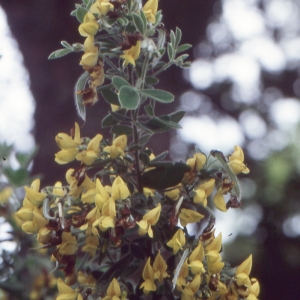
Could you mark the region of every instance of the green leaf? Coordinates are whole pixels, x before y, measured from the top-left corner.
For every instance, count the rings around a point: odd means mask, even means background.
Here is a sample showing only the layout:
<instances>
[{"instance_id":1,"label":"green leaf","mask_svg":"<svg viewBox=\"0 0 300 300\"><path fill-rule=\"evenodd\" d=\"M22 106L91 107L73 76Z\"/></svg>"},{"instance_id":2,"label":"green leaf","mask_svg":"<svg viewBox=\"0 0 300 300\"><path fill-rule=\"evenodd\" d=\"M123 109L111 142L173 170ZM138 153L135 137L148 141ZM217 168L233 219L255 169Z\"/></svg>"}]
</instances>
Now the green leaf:
<instances>
[{"instance_id":1,"label":"green leaf","mask_svg":"<svg viewBox=\"0 0 300 300\"><path fill-rule=\"evenodd\" d=\"M183 128L180 125L174 122L166 120L164 117L159 117L155 119L159 122L160 122L166 126L166 128L170 129L169 128L179 129Z\"/></svg>"},{"instance_id":2,"label":"green leaf","mask_svg":"<svg viewBox=\"0 0 300 300\"><path fill-rule=\"evenodd\" d=\"M70 14L72 16L76 16L77 9L73 10Z\"/></svg>"},{"instance_id":3,"label":"green leaf","mask_svg":"<svg viewBox=\"0 0 300 300\"><path fill-rule=\"evenodd\" d=\"M142 175L143 186L153 189L157 189L159 190L164 189L175 186L181 182L185 173L191 170L187 164L179 162L174 163L172 162L158 162L153 164L151 162L148 166L154 166L155 168L145 172Z\"/></svg>"},{"instance_id":4,"label":"green leaf","mask_svg":"<svg viewBox=\"0 0 300 300\"><path fill-rule=\"evenodd\" d=\"M163 116L161 117L156 117L144 123L142 123L142 125L154 132L163 132L173 128L174 129L180 129L181 127L181 126L174 122L168 120L171 118L168 116Z\"/></svg>"},{"instance_id":5,"label":"green leaf","mask_svg":"<svg viewBox=\"0 0 300 300\"><path fill-rule=\"evenodd\" d=\"M135 13L132 14L134 22L134 23L138 31L143 35L144 35L145 29L145 25L143 21L142 17Z\"/></svg>"},{"instance_id":6,"label":"green leaf","mask_svg":"<svg viewBox=\"0 0 300 300\"><path fill-rule=\"evenodd\" d=\"M32 160L35 153L16 153L16 158L20 164L22 168L27 168L31 160Z\"/></svg>"},{"instance_id":7,"label":"green leaf","mask_svg":"<svg viewBox=\"0 0 300 300\"><path fill-rule=\"evenodd\" d=\"M167 155L169 152L170 151L165 151L161 153L154 158L151 162L152 164L163 160Z\"/></svg>"},{"instance_id":8,"label":"green leaf","mask_svg":"<svg viewBox=\"0 0 300 300\"><path fill-rule=\"evenodd\" d=\"M144 24L144 27L146 30L147 26L147 19L143 10L140 10L140 15L142 19Z\"/></svg>"},{"instance_id":9,"label":"green leaf","mask_svg":"<svg viewBox=\"0 0 300 300\"><path fill-rule=\"evenodd\" d=\"M116 112L110 112L111 115L115 120L125 122L131 122L131 118L130 118L123 114Z\"/></svg>"},{"instance_id":10,"label":"green leaf","mask_svg":"<svg viewBox=\"0 0 300 300\"><path fill-rule=\"evenodd\" d=\"M14 170L10 168L4 168L3 170L3 174L7 177L10 182L17 187L27 184L27 182L29 178L29 174L27 170L22 168L15 170Z\"/></svg>"},{"instance_id":11,"label":"green leaf","mask_svg":"<svg viewBox=\"0 0 300 300\"><path fill-rule=\"evenodd\" d=\"M147 76L145 79L146 84L149 85L154 85L158 83L159 81L159 79L157 77L153 76Z\"/></svg>"},{"instance_id":12,"label":"green leaf","mask_svg":"<svg viewBox=\"0 0 300 300\"><path fill-rule=\"evenodd\" d=\"M82 7L78 7L76 11L76 16L79 22L82 23L83 23L84 17L88 11L87 10L87 9Z\"/></svg>"},{"instance_id":13,"label":"green leaf","mask_svg":"<svg viewBox=\"0 0 300 300\"><path fill-rule=\"evenodd\" d=\"M113 118L109 113L108 115L103 118L101 124L103 128L106 127L108 127L118 124L119 122Z\"/></svg>"},{"instance_id":14,"label":"green leaf","mask_svg":"<svg viewBox=\"0 0 300 300\"><path fill-rule=\"evenodd\" d=\"M182 62L190 55L188 54L183 54L179 56L175 59L178 61L182 61Z\"/></svg>"},{"instance_id":15,"label":"green leaf","mask_svg":"<svg viewBox=\"0 0 300 300\"><path fill-rule=\"evenodd\" d=\"M131 87L131 86L126 80L121 77L117 76L115 76L112 78L112 82L115 87L119 90L120 90L122 86L127 86Z\"/></svg>"},{"instance_id":16,"label":"green leaf","mask_svg":"<svg viewBox=\"0 0 300 300\"><path fill-rule=\"evenodd\" d=\"M175 50L176 47L176 38L173 30L171 30L170 33L170 38L172 46Z\"/></svg>"},{"instance_id":17,"label":"green leaf","mask_svg":"<svg viewBox=\"0 0 300 300\"><path fill-rule=\"evenodd\" d=\"M189 68L191 65L191 61L186 61L188 62L185 62L181 65L179 66L182 68Z\"/></svg>"},{"instance_id":18,"label":"green leaf","mask_svg":"<svg viewBox=\"0 0 300 300\"><path fill-rule=\"evenodd\" d=\"M118 95L113 91L109 89L107 89L101 92L101 93L106 102L108 102L110 104L116 105L120 105L118 98Z\"/></svg>"},{"instance_id":19,"label":"green leaf","mask_svg":"<svg viewBox=\"0 0 300 300\"><path fill-rule=\"evenodd\" d=\"M53 52L49 55L48 59L53 59L61 57L66 55L74 51L72 50L74 49L70 49L69 48L65 49L60 49Z\"/></svg>"},{"instance_id":20,"label":"green leaf","mask_svg":"<svg viewBox=\"0 0 300 300\"><path fill-rule=\"evenodd\" d=\"M89 77L89 73L87 72L86 72L82 74L77 81L75 87L75 104L77 111L78 114L85 122L86 118L86 108L83 104L83 99L82 95L77 94L77 92L84 89L87 81Z\"/></svg>"},{"instance_id":21,"label":"green leaf","mask_svg":"<svg viewBox=\"0 0 300 300\"><path fill-rule=\"evenodd\" d=\"M140 90L141 93L154 100L164 103L168 103L173 102L174 98L174 96L170 93L163 90L153 89L155 90L145 89L144 90Z\"/></svg>"},{"instance_id":22,"label":"green leaf","mask_svg":"<svg viewBox=\"0 0 300 300\"><path fill-rule=\"evenodd\" d=\"M124 134L128 136L132 134L132 128L130 126L122 125L114 125L111 130L111 132L117 135L117 136L122 135Z\"/></svg>"},{"instance_id":23,"label":"green leaf","mask_svg":"<svg viewBox=\"0 0 300 300\"><path fill-rule=\"evenodd\" d=\"M9 156L13 149L13 145L7 145L7 144L5 141L4 143L0 143L0 159L3 160L3 158L8 159Z\"/></svg>"},{"instance_id":24,"label":"green leaf","mask_svg":"<svg viewBox=\"0 0 300 300\"><path fill-rule=\"evenodd\" d=\"M172 47L171 43L168 43L167 46L167 50L169 61L172 61L174 57L175 53L173 46Z\"/></svg>"},{"instance_id":25,"label":"green leaf","mask_svg":"<svg viewBox=\"0 0 300 300\"><path fill-rule=\"evenodd\" d=\"M175 38L175 49L177 48L181 40L182 36L182 31L177 27L176 26L175 36L176 40Z\"/></svg>"},{"instance_id":26,"label":"green leaf","mask_svg":"<svg viewBox=\"0 0 300 300\"><path fill-rule=\"evenodd\" d=\"M172 113L167 116L170 116L171 121L177 123L183 118L186 113L185 111L179 111Z\"/></svg>"},{"instance_id":27,"label":"green leaf","mask_svg":"<svg viewBox=\"0 0 300 300\"><path fill-rule=\"evenodd\" d=\"M119 18L118 17L117 22L123 27L127 26L129 22L127 18L123 17L125 18Z\"/></svg>"},{"instance_id":28,"label":"green leaf","mask_svg":"<svg viewBox=\"0 0 300 300\"><path fill-rule=\"evenodd\" d=\"M161 22L163 15L162 17L162 13L160 9L159 12L158 10L155 17L156 19L156 23L155 21L154 27L155 27Z\"/></svg>"},{"instance_id":29,"label":"green leaf","mask_svg":"<svg viewBox=\"0 0 300 300\"><path fill-rule=\"evenodd\" d=\"M99 86L97 88L97 93L102 93L104 91L109 90L113 88L114 88L113 84L109 84L105 85Z\"/></svg>"},{"instance_id":30,"label":"green leaf","mask_svg":"<svg viewBox=\"0 0 300 300\"><path fill-rule=\"evenodd\" d=\"M73 48L69 43L65 41L61 41L61 45L66 48L68 48L73 50Z\"/></svg>"},{"instance_id":31,"label":"green leaf","mask_svg":"<svg viewBox=\"0 0 300 300\"><path fill-rule=\"evenodd\" d=\"M152 135L154 132L153 130L148 127L146 123L144 123L136 122L137 127L146 132L147 132Z\"/></svg>"},{"instance_id":32,"label":"green leaf","mask_svg":"<svg viewBox=\"0 0 300 300\"><path fill-rule=\"evenodd\" d=\"M191 48L193 46L190 44L183 44L181 45L177 48L176 53L184 52L185 51Z\"/></svg>"},{"instance_id":33,"label":"green leaf","mask_svg":"<svg viewBox=\"0 0 300 300\"><path fill-rule=\"evenodd\" d=\"M133 88L130 86L122 86L119 91L119 96L118 94L119 100L119 101L122 107L128 109L133 110L137 108L140 100L138 92Z\"/></svg>"},{"instance_id":34,"label":"green leaf","mask_svg":"<svg viewBox=\"0 0 300 300\"><path fill-rule=\"evenodd\" d=\"M117 261L113 263L105 273L100 277L98 281L100 282L104 281L109 282L115 277L115 278L119 277L123 270L127 268L129 266L133 259L132 255L129 253ZM93 272L96 271L95 269Z\"/></svg>"},{"instance_id":35,"label":"green leaf","mask_svg":"<svg viewBox=\"0 0 300 300\"><path fill-rule=\"evenodd\" d=\"M127 0L128 9L130 12L131 8L131 4L132 6L131 0Z\"/></svg>"},{"instance_id":36,"label":"green leaf","mask_svg":"<svg viewBox=\"0 0 300 300\"><path fill-rule=\"evenodd\" d=\"M151 105L148 105L144 106L144 108L145 110L148 115L148 116L153 117L154 116L154 112L152 106Z\"/></svg>"},{"instance_id":37,"label":"green leaf","mask_svg":"<svg viewBox=\"0 0 300 300\"><path fill-rule=\"evenodd\" d=\"M143 145L142 146L146 144L152 136L152 134L146 134L142 135L139 139L139 145Z\"/></svg>"}]
</instances>

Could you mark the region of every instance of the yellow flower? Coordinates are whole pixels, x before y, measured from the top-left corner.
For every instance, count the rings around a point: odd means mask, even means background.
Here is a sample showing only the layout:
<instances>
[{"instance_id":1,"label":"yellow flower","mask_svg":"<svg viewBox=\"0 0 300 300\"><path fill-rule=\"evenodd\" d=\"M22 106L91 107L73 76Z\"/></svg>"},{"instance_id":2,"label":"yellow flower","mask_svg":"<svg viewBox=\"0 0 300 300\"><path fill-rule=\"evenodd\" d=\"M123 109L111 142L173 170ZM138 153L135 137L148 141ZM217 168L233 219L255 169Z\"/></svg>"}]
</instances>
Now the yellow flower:
<instances>
[{"instance_id":1,"label":"yellow flower","mask_svg":"<svg viewBox=\"0 0 300 300\"><path fill-rule=\"evenodd\" d=\"M156 15L158 7L158 0L148 0L145 5L144 5L142 9L146 16L148 22L153 23L157 22L156 21L155 15Z\"/></svg>"},{"instance_id":2,"label":"yellow flower","mask_svg":"<svg viewBox=\"0 0 300 300\"><path fill-rule=\"evenodd\" d=\"M38 232L40 229L41 228L45 226L48 222L43 216L41 212L37 207L33 207L32 216L30 220L25 221L22 225L22 230L27 233L29 234L33 234ZM17 214L17 215L21 220L20 214ZM22 210L21 208L20 212Z\"/></svg>"},{"instance_id":3,"label":"yellow flower","mask_svg":"<svg viewBox=\"0 0 300 300\"><path fill-rule=\"evenodd\" d=\"M74 160L79 151L78 147L81 143L80 136L80 131L79 126L76 122L75 125L74 138L64 133L59 133L55 138L57 144L59 148L63 149L62 150L55 154L55 161L60 164L65 164Z\"/></svg>"},{"instance_id":4,"label":"yellow flower","mask_svg":"<svg viewBox=\"0 0 300 300\"><path fill-rule=\"evenodd\" d=\"M189 258L189 265L188 265L190 268L192 273L194 274L198 274L198 273L202 274L205 273L205 270L202 262L204 257L204 251L203 246L201 242L200 241L197 247L196 247L190 255Z\"/></svg>"},{"instance_id":5,"label":"yellow flower","mask_svg":"<svg viewBox=\"0 0 300 300\"><path fill-rule=\"evenodd\" d=\"M89 143L86 150L81 151L81 152L76 155L76 159L83 162L84 164L89 166L90 165L97 159L100 152L100 148L99 146L100 142L102 139L103 138L101 134L97 134Z\"/></svg>"},{"instance_id":6,"label":"yellow flower","mask_svg":"<svg viewBox=\"0 0 300 300\"><path fill-rule=\"evenodd\" d=\"M124 58L123 67L126 67L129 63L133 65L134 66L136 65L135 62L138 58L140 54L140 41L137 41L136 45L134 47L134 45L129 49L124 51L124 54L119 57Z\"/></svg>"},{"instance_id":7,"label":"yellow flower","mask_svg":"<svg viewBox=\"0 0 300 300\"><path fill-rule=\"evenodd\" d=\"M55 299L58 300L83 300L83 298L77 289L75 290L74 290L66 284L65 284L61 278L60 277L57 281L57 285L59 293L59 296Z\"/></svg>"},{"instance_id":8,"label":"yellow flower","mask_svg":"<svg viewBox=\"0 0 300 300\"><path fill-rule=\"evenodd\" d=\"M220 261L222 260L221 256L217 250L210 250L205 254L208 268L209 273L212 274L218 274L222 270L224 266L224 262Z\"/></svg>"},{"instance_id":9,"label":"yellow flower","mask_svg":"<svg viewBox=\"0 0 300 300\"><path fill-rule=\"evenodd\" d=\"M43 202L43 201L47 194L38 192L40 187L40 179L35 179L32 183L30 187L30 188L25 186L24 188L26 193L25 196L34 206L40 206Z\"/></svg>"},{"instance_id":10,"label":"yellow flower","mask_svg":"<svg viewBox=\"0 0 300 300\"><path fill-rule=\"evenodd\" d=\"M33 210L35 206L25 197L23 201L23 205L21 209L16 212L16 216L22 221L24 222L27 221L31 221L33 218Z\"/></svg>"},{"instance_id":11,"label":"yellow flower","mask_svg":"<svg viewBox=\"0 0 300 300\"><path fill-rule=\"evenodd\" d=\"M251 278L251 284L252 284L249 288L249 293L250 291L249 297L248 295L247 300L257 300L257 298L260 292L260 286L258 280L255 278Z\"/></svg>"},{"instance_id":12,"label":"yellow flower","mask_svg":"<svg viewBox=\"0 0 300 300\"><path fill-rule=\"evenodd\" d=\"M90 12L94 14L101 15L106 15L108 11L113 10L114 8L113 4L110 3L110 0L96 0L96 1L90 8Z\"/></svg>"},{"instance_id":13,"label":"yellow flower","mask_svg":"<svg viewBox=\"0 0 300 300\"><path fill-rule=\"evenodd\" d=\"M119 105L111 104L112 113L113 112L115 112L121 109L121 106Z\"/></svg>"},{"instance_id":14,"label":"yellow flower","mask_svg":"<svg viewBox=\"0 0 300 300\"><path fill-rule=\"evenodd\" d=\"M195 203L201 203L205 208L207 205L207 197L211 195L213 191L215 183L215 179L212 178L207 181L201 184L197 187L195 191L195 195L193 199Z\"/></svg>"},{"instance_id":15,"label":"yellow flower","mask_svg":"<svg viewBox=\"0 0 300 300\"><path fill-rule=\"evenodd\" d=\"M231 169L235 175L239 174L240 173L248 174L250 171L244 163L244 154L242 149L240 146L236 146L235 145L233 154L229 156L229 160L228 164Z\"/></svg>"},{"instance_id":16,"label":"yellow flower","mask_svg":"<svg viewBox=\"0 0 300 300\"><path fill-rule=\"evenodd\" d=\"M188 159L186 163L186 164L190 166L192 170L194 170L198 171L202 169L206 161L206 156L202 153L195 153L193 156L193 158Z\"/></svg>"},{"instance_id":17,"label":"yellow flower","mask_svg":"<svg viewBox=\"0 0 300 300\"><path fill-rule=\"evenodd\" d=\"M201 283L201 278L199 274L197 274L191 282L187 283L187 284L182 291L183 295L182 294L181 300L191 300L195 298L193 296L195 295L199 288Z\"/></svg>"},{"instance_id":18,"label":"yellow flower","mask_svg":"<svg viewBox=\"0 0 300 300\"><path fill-rule=\"evenodd\" d=\"M143 192L146 197L146 198L151 197L155 196L154 195L154 192L155 190L148 188L144 187L143 190Z\"/></svg>"},{"instance_id":19,"label":"yellow flower","mask_svg":"<svg viewBox=\"0 0 300 300\"><path fill-rule=\"evenodd\" d=\"M29 234L37 233L40 229L46 225L48 221L45 219L40 210L35 206L25 197L23 201L23 206L16 214L16 215L23 223L21 226L23 230L24 231Z\"/></svg>"},{"instance_id":20,"label":"yellow flower","mask_svg":"<svg viewBox=\"0 0 300 300\"><path fill-rule=\"evenodd\" d=\"M204 215L202 215L199 213L193 210L189 209L183 209L185 208L181 209L179 216L180 222L182 226L186 226L188 223L192 223L197 222L203 218L204 218Z\"/></svg>"},{"instance_id":21,"label":"yellow flower","mask_svg":"<svg viewBox=\"0 0 300 300\"><path fill-rule=\"evenodd\" d=\"M164 195L175 201L177 201L178 200L180 196L181 188L172 188L172 189L164 193Z\"/></svg>"},{"instance_id":22,"label":"yellow flower","mask_svg":"<svg viewBox=\"0 0 300 300\"><path fill-rule=\"evenodd\" d=\"M181 268L177 278L176 285L177 290L182 291L182 287L186 286L187 285L186 281L186 277L187 277L189 273L187 259L186 259Z\"/></svg>"},{"instance_id":23,"label":"yellow flower","mask_svg":"<svg viewBox=\"0 0 300 300\"><path fill-rule=\"evenodd\" d=\"M98 248L99 243L99 239L98 236L91 235L86 237L86 242L85 246L83 246L81 250L84 252L90 253L89 254L90 257L94 257Z\"/></svg>"},{"instance_id":24,"label":"yellow flower","mask_svg":"<svg viewBox=\"0 0 300 300\"><path fill-rule=\"evenodd\" d=\"M95 36L99 28L99 25L95 18L93 14L89 12L87 12L85 16L82 24L80 24L79 29L78 29L81 36L85 37L90 36Z\"/></svg>"},{"instance_id":25,"label":"yellow flower","mask_svg":"<svg viewBox=\"0 0 300 300\"><path fill-rule=\"evenodd\" d=\"M219 252L221 251L222 245L222 233L218 233L220 234L218 236L213 238L213 239L210 243L205 246L205 251L207 252L211 250L217 250Z\"/></svg>"},{"instance_id":26,"label":"yellow flower","mask_svg":"<svg viewBox=\"0 0 300 300\"><path fill-rule=\"evenodd\" d=\"M121 155L122 156L126 155L125 154L124 151L126 147L127 143L127 136L125 135L121 135L114 139L112 146L107 146L102 150L109 153L111 158L113 158L113 159Z\"/></svg>"},{"instance_id":27,"label":"yellow flower","mask_svg":"<svg viewBox=\"0 0 300 300\"><path fill-rule=\"evenodd\" d=\"M65 230L62 234L62 244L60 245L58 245L59 253L62 255L72 255L76 252L78 247L76 237L71 234L70 232L65 232Z\"/></svg>"},{"instance_id":28,"label":"yellow flower","mask_svg":"<svg viewBox=\"0 0 300 300\"><path fill-rule=\"evenodd\" d=\"M96 190L96 186L91 189L88 189L86 192L82 193L81 198L82 202L85 203L91 203L89 204L95 203Z\"/></svg>"},{"instance_id":29,"label":"yellow flower","mask_svg":"<svg viewBox=\"0 0 300 300\"><path fill-rule=\"evenodd\" d=\"M13 191L11 187L5 187L4 189L0 191L0 203L5 203L11 196Z\"/></svg>"},{"instance_id":30,"label":"yellow flower","mask_svg":"<svg viewBox=\"0 0 300 300\"><path fill-rule=\"evenodd\" d=\"M102 214L100 218L93 223L93 226L97 226L98 225L101 231L105 231L109 228L111 228L115 227L115 223L116 211L115 202L113 198L110 198L109 200L105 202L102 208Z\"/></svg>"},{"instance_id":31,"label":"yellow flower","mask_svg":"<svg viewBox=\"0 0 300 300\"><path fill-rule=\"evenodd\" d=\"M142 220L136 223L140 226L139 230L139 234L142 235L148 233L149 237L153 238L153 232L151 226L155 225L157 222L159 218L161 210L161 204L159 203L156 207L148 212L144 215Z\"/></svg>"},{"instance_id":32,"label":"yellow flower","mask_svg":"<svg viewBox=\"0 0 300 300\"><path fill-rule=\"evenodd\" d=\"M206 254L205 255L207 263L209 273L212 274L216 274L220 273L224 266L224 262L222 262L222 258L220 254L218 253L221 251L222 245L222 234L220 233L216 238L214 237L210 243L209 243L205 246L205 250Z\"/></svg>"},{"instance_id":33,"label":"yellow flower","mask_svg":"<svg viewBox=\"0 0 300 300\"><path fill-rule=\"evenodd\" d=\"M143 288L143 290L144 294L148 295L151 291L156 291L156 286L154 282L154 271L150 263L150 257L149 257L145 266L143 270L143 272L142 276L144 280L145 281L141 284L140 289Z\"/></svg>"},{"instance_id":34,"label":"yellow flower","mask_svg":"<svg viewBox=\"0 0 300 300\"><path fill-rule=\"evenodd\" d=\"M127 186L124 182L120 176L117 176L114 181L112 185L111 196L114 200L123 200L129 197L130 196L130 192Z\"/></svg>"},{"instance_id":35,"label":"yellow flower","mask_svg":"<svg viewBox=\"0 0 300 300\"><path fill-rule=\"evenodd\" d=\"M78 283L79 281L80 285L84 285L90 287L96 286L97 282L93 276L91 275L93 274L87 273L87 274L81 271L79 271L78 274Z\"/></svg>"},{"instance_id":36,"label":"yellow flower","mask_svg":"<svg viewBox=\"0 0 300 300\"><path fill-rule=\"evenodd\" d=\"M220 186L213 198L214 205L217 206L215 207L221 211L226 212L227 210L226 204L225 200L223 196L225 194L227 194L228 190L229 189L223 189L222 186Z\"/></svg>"},{"instance_id":37,"label":"yellow flower","mask_svg":"<svg viewBox=\"0 0 300 300\"><path fill-rule=\"evenodd\" d=\"M84 69L88 69L96 65L96 64L98 60L98 49L97 52L88 52L82 55L82 57L80 61L80 65L82 65Z\"/></svg>"},{"instance_id":38,"label":"yellow flower","mask_svg":"<svg viewBox=\"0 0 300 300\"><path fill-rule=\"evenodd\" d=\"M249 275L251 271L252 265L252 255L250 255L242 264L237 267L236 271L236 275L235 279L238 286L242 286L249 287L251 286L251 282L249 278Z\"/></svg>"},{"instance_id":39,"label":"yellow flower","mask_svg":"<svg viewBox=\"0 0 300 300\"><path fill-rule=\"evenodd\" d=\"M159 251L155 258L153 265L154 275L154 279L158 279L159 283L162 283L163 279L170 276L166 273L167 267L167 265L165 261L160 254L160 251Z\"/></svg>"},{"instance_id":40,"label":"yellow flower","mask_svg":"<svg viewBox=\"0 0 300 300\"><path fill-rule=\"evenodd\" d=\"M53 195L57 197L63 197L65 195L64 191L62 187L62 183L59 181L55 183L53 189Z\"/></svg>"},{"instance_id":41,"label":"yellow flower","mask_svg":"<svg viewBox=\"0 0 300 300\"><path fill-rule=\"evenodd\" d=\"M178 251L185 245L186 241L185 236L182 230L182 229L179 228L170 241L168 241L167 246L170 246L168 247L173 248L173 254L177 254Z\"/></svg>"},{"instance_id":42,"label":"yellow flower","mask_svg":"<svg viewBox=\"0 0 300 300\"><path fill-rule=\"evenodd\" d=\"M107 290L106 295L103 299L104 300L120 300L121 292L120 286L118 282L114 277L113 279L109 285Z\"/></svg>"},{"instance_id":43,"label":"yellow flower","mask_svg":"<svg viewBox=\"0 0 300 300\"><path fill-rule=\"evenodd\" d=\"M68 183L70 186L70 190L69 195L70 195L76 198L77 197L85 190L90 190L95 188L95 183L86 175L85 174L85 178L81 185L78 188L78 182L74 175L73 177L72 174L74 171L74 169L69 169L66 173L66 179Z\"/></svg>"},{"instance_id":44,"label":"yellow flower","mask_svg":"<svg viewBox=\"0 0 300 300\"><path fill-rule=\"evenodd\" d=\"M40 228L38 233L37 240L39 242L43 244L45 244L50 240L51 236L51 230L47 229L49 228L43 227L41 228Z\"/></svg>"}]
</instances>

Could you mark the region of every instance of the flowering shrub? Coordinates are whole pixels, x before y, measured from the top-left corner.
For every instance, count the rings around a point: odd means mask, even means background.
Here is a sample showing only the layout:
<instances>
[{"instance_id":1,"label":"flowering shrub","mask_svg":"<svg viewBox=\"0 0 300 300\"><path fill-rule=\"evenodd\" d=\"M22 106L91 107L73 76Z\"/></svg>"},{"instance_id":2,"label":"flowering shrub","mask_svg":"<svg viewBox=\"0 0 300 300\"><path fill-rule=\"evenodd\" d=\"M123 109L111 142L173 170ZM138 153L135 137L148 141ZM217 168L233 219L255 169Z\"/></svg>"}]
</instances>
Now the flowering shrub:
<instances>
[{"instance_id":1,"label":"flowering shrub","mask_svg":"<svg viewBox=\"0 0 300 300\"><path fill-rule=\"evenodd\" d=\"M80 62L84 72L76 83L75 92L76 107L80 117L86 122L86 110L99 100L112 106L109 114L101 121L102 127L110 127L111 137L103 137L100 131L95 137L81 137L80 125L76 122L69 133L58 133L55 138L59 150L55 155L55 162L62 165L77 160L77 167L66 171L65 179L41 189L39 179L35 179L29 187L25 187L26 194L22 206L15 215L22 221L21 227L27 234L37 234L36 240L51 253L50 260L57 265L57 300L70 299L211 299L257 299L259 292L258 280L249 277L252 265L251 255L235 269L223 261L220 254L222 247L222 235L214 236L215 215L209 207L212 200L215 207L223 212L240 207L241 195L237 175L241 173L248 174L249 170L245 164L243 151L239 146L235 146L232 154L225 156L222 152L214 150L206 154L196 147L194 155L185 162L165 161L166 152L156 155L147 146L147 142L157 133L180 127L179 123L185 113L181 110L165 115L157 115L155 108L156 101L167 104L174 100L174 96L169 92L155 88L159 74L174 64L182 68L188 67L187 54L182 54L192 46L181 43L181 30L177 28L169 33L163 28L162 12L158 10L158 0L149 0L143 5L140 0L83 0L71 14L79 19L79 34L85 38L84 42L71 45L63 40L64 49L53 52L49 58L57 58L72 52L83 52ZM187 224L204 223L206 228L194 237L187 228ZM36 294L30 299L41 299L36 288ZM53 279L52 274L48 274L48 282Z\"/></svg>"}]
</instances>

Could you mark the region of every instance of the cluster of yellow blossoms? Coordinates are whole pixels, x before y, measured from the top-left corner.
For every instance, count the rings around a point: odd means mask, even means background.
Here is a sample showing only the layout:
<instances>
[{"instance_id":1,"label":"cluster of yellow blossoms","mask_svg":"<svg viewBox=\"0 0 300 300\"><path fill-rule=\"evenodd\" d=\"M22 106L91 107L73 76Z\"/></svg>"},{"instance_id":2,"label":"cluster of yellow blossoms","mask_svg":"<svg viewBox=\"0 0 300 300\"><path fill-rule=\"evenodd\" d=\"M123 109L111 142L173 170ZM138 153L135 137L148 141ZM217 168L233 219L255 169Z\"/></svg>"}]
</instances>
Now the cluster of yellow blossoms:
<instances>
[{"instance_id":1,"label":"cluster of yellow blossoms","mask_svg":"<svg viewBox=\"0 0 300 300\"><path fill-rule=\"evenodd\" d=\"M59 278L57 283L59 292L58 300L63 299L68 295L73 299L83 299L78 289L73 290L69 286L76 282L79 277L75 268L76 256L78 252L78 236L72 233L72 227L76 228L85 233L85 242L81 247L81 251L88 253L92 259L99 250L99 240L104 232L110 229L110 239L116 245L121 245L124 230L138 226L138 234L154 238L153 228L160 220L162 208L162 202L158 204L137 219L131 215L130 211L132 194L123 179L112 172L111 179L112 185L103 186L99 178L92 180L86 175L86 168L96 161L108 159L112 164L120 159L124 162L123 158L127 153L127 139L125 135L117 137L110 145L102 144L102 135L98 134L91 140L80 137L79 125L75 122L75 127L71 136L60 132L55 139L61 150L54 156L57 163L64 164L75 159L81 162L81 167L77 170L69 169L65 175L69 186L63 187L61 182L57 182L52 188L46 188L39 192L40 182L37 178L30 187L25 187L26 195L23 202L23 206L17 213L17 217L23 221L22 228L26 233L38 233L37 240L47 246L56 246L51 259L59 264L66 263L60 269L65 272L65 283ZM249 300L255 300L259 292L259 285L256 279L249 279L252 262L251 256L236 269L235 276L231 278L230 284L220 280L220 274L226 274L220 253L222 245L222 234L215 238L213 232L208 239L202 237L189 255L181 264L177 275L173 279L173 283L177 290L182 293L181 300L194 299L202 293L200 286L204 284L208 285L210 290L209 299L236 299L243 296ZM230 192L230 183L226 188L222 187L223 180L216 185L216 178L205 179L194 185L195 177L207 166L207 157L202 153L196 153L193 158L188 159L186 163L191 169L184 174L181 184L164 193L166 199L172 199L176 205L174 214L179 220L181 225L166 244L174 255L186 251L186 234L183 228L188 224L200 221L204 216L195 210L182 206L185 197L184 186L192 186L191 197L196 205L207 206L207 198L217 189L214 198L214 203L221 211L227 211L226 204L223 194ZM151 267L150 256L145 265L142 275L144 281L139 285L145 294L156 291L158 285L172 275L167 273L168 267L159 250ZM232 155L228 156L228 166L235 175L241 172L248 173L249 169L245 166L242 148L236 146ZM126 299L126 289L121 293L118 281L114 278L108 288L105 299ZM149 192L145 187L145 196L149 197ZM152 197L156 193L152 189ZM169 225L173 222L169 217ZM117 229L122 227L122 233Z\"/></svg>"},{"instance_id":2,"label":"cluster of yellow blossoms","mask_svg":"<svg viewBox=\"0 0 300 300\"><path fill-rule=\"evenodd\" d=\"M185 162L166 162L163 154L156 157L145 145L154 132L176 127L181 112L161 117L155 117L153 104L143 105L147 98L167 103L173 99L168 92L154 89L148 82L147 71L153 72L163 50L164 42L156 46L154 40L163 38L165 31L157 28L162 17L158 10L158 0L149 0L142 6L140 1L110 0L84 1L76 12L80 20L79 33L86 38L82 48L83 53L80 63L85 71L84 89L76 92L82 96L84 107L97 102L97 87L103 85L105 77L111 80L108 85L100 88L102 95L112 106L112 111L108 116L113 124L118 124L111 129L115 136L110 142L97 133L93 138L81 137L80 126L76 123L70 134L58 133L55 140L60 150L55 155L55 161L60 164L66 164L75 160L79 162L78 168L70 168L65 175L66 185L59 181L52 186L40 189L40 180L34 180L30 187L25 187L26 194L21 208L16 215L22 222L22 229L29 234L37 234L37 240L49 253L58 270L64 273L64 279L57 278L58 300L78 300L89 299L122 300L134 297L160 297L170 293L183 300L236 300L241 299L256 300L259 293L258 280L249 277L252 265L251 255L236 269L223 262L221 257L222 235L215 237L213 212L209 208L208 201L210 196L216 208L224 212L231 208L239 208L241 197L237 177L240 172L246 174L250 172L245 164L243 150L236 145L232 154L226 157L220 151L213 151L207 156L199 151ZM180 45L181 31L177 28L175 33L171 32L167 50L170 63L161 64L158 74L173 63L176 54L188 49L187 45ZM199 222L209 214L208 225L198 237L189 235L187 225ZM101 51L105 46L107 36L112 37L108 54L104 55ZM138 111L142 103L148 116L139 116ZM104 63L109 64L112 69L104 76ZM103 28L107 29L107 35L95 37ZM131 144L127 145L126 128L129 136L133 136ZM119 22L130 25L116 26L116 30L110 29ZM149 66L149 61L154 57L157 61ZM140 58L141 50L145 57L144 63ZM156 51L149 51L152 42ZM149 78L156 83L156 75ZM113 59L119 60L118 65L114 65ZM128 64L134 66L126 70ZM39 293L38 283L35 292ZM162 127L156 126L156 120ZM120 43L124 36L126 40Z\"/></svg>"}]
</instances>

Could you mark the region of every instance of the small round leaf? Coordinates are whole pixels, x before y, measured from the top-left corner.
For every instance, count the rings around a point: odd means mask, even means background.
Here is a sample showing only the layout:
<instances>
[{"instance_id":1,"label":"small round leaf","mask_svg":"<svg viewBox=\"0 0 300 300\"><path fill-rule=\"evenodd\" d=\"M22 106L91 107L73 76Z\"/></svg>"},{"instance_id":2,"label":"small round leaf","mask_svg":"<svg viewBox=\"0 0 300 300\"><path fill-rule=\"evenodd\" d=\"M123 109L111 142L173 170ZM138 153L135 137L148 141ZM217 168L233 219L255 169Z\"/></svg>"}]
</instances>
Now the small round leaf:
<instances>
[{"instance_id":1,"label":"small round leaf","mask_svg":"<svg viewBox=\"0 0 300 300\"><path fill-rule=\"evenodd\" d=\"M119 91L119 96L118 94L119 100L119 101L122 107L128 109L133 110L137 108L139 104L139 100L140 100L138 92L133 88L130 86L122 86Z\"/></svg>"}]
</instances>

